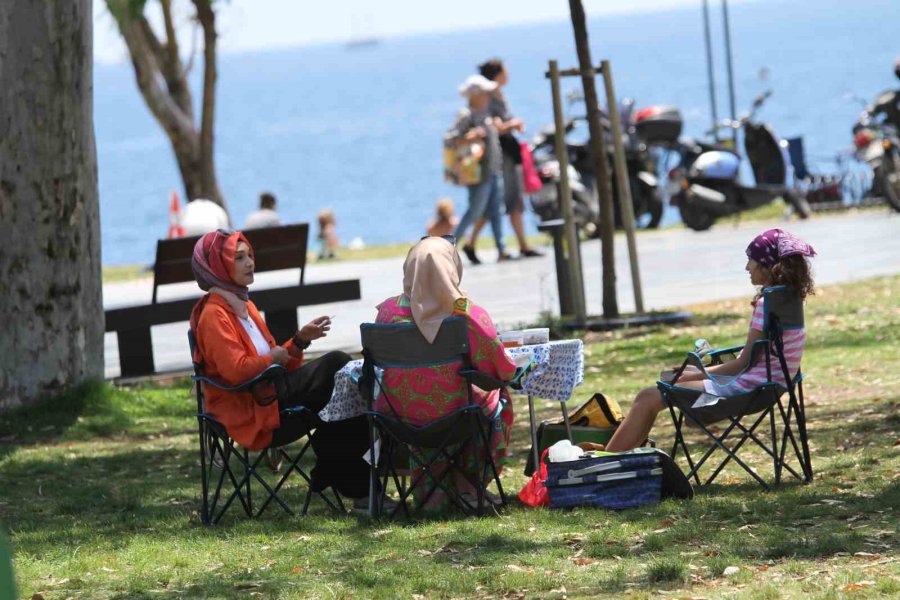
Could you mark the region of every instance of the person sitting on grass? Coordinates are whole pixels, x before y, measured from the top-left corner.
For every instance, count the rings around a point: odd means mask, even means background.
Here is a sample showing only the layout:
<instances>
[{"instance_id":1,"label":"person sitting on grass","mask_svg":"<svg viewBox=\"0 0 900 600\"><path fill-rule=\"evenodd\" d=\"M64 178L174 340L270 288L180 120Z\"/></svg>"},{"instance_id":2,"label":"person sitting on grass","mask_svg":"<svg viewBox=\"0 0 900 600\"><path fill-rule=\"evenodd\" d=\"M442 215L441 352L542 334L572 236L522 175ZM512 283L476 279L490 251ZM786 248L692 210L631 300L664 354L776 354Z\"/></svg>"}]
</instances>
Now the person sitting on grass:
<instances>
[{"instance_id":1,"label":"person sitting on grass","mask_svg":"<svg viewBox=\"0 0 900 600\"><path fill-rule=\"evenodd\" d=\"M255 377L273 364L283 365L287 371L269 383L259 384L250 392L233 392L210 386L205 387L206 408L225 428L229 436L247 449L257 451L288 444L302 437L309 429L316 428L310 439L317 458L312 474L312 489L321 490L331 486L344 495L360 499L368 495L368 464L361 458L368 447L368 427L364 416L337 422L322 422L316 415L331 400L336 372L351 360L349 355L336 351L330 352L315 360L304 363L304 352L312 342L326 336L332 324L328 316L318 317L302 327L285 343L277 345L255 305L248 297L248 286L254 282L254 251L242 232L220 229L204 235L196 243L192 257L192 269L199 287L208 293L197 302L192 311L190 321L197 345L194 359L211 379L235 386ZM280 410L299 406L307 407L312 414L281 419Z\"/></svg>"},{"instance_id":2,"label":"person sitting on grass","mask_svg":"<svg viewBox=\"0 0 900 600\"><path fill-rule=\"evenodd\" d=\"M786 231L771 229L757 236L746 248L748 260L745 268L753 285L761 288L784 285L801 300L814 293L814 283L808 258L817 254L810 245ZM688 366L676 382L679 387L697 389L718 397L732 397L750 391L768 380L765 358L761 355L755 364L749 365L753 343L766 336L763 330L763 295L759 290L751 302L753 311L746 343L737 358L706 369L707 373L715 375L715 379L707 378L702 371L693 366ZM655 387L648 387L639 392L630 410L606 446L607 451L618 452L629 450L641 445L649 434L658 413L665 409L659 390ZM803 328L783 331L784 353L789 372L795 374L799 369L805 341L805 332ZM772 379L786 388L786 382L777 356L773 352L770 358Z\"/></svg>"},{"instance_id":3,"label":"person sitting on grass","mask_svg":"<svg viewBox=\"0 0 900 600\"><path fill-rule=\"evenodd\" d=\"M492 320L484 309L470 300L459 287L463 268L453 237L424 237L409 252L403 266L403 294L385 300L378 306L377 323L394 323L413 322L428 342L433 343L444 319L456 315L464 316L467 324L470 356L473 368L504 381L512 379L516 371L516 364L504 349ZM458 374L456 365L417 367L412 374L409 369L385 369L381 385L390 396L391 406L381 394L374 405L376 411L397 416L414 426L425 426L469 404L466 380ZM490 434L489 449L499 470L507 453L513 418L512 402L506 390L483 391L475 387L472 399L493 422ZM472 453L468 452L463 463L467 476L477 481L480 476ZM474 502L473 489L464 478L456 482L457 490L465 499ZM419 499L430 486L423 479L413 492ZM435 492L428 508L440 508L440 494ZM489 497L489 501L496 502L497 497Z\"/></svg>"},{"instance_id":4,"label":"person sitting on grass","mask_svg":"<svg viewBox=\"0 0 900 600\"><path fill-rule=\"evenodd\" d=\"M435 211L435 218L428 223L426 227L426 232L428 236L435 236L439 237L452 234L458 224L459 220L454 213L454 202L449 198L442 198L437 201Z\"/></svg>"},{"instance_id":5,"label":"person sitting on grass","mask_svg":"<svg viewBox=\"0 0 900 600\"><path fill-rule=\"evenodd\" d=\"M317 239L320 247L317 257L320 260L336 258L336 253L339 243L336 232L336 221L334 213L330 208L325 208L318 213L317 218L319 229Z\"/></svg>"}]
</instances>

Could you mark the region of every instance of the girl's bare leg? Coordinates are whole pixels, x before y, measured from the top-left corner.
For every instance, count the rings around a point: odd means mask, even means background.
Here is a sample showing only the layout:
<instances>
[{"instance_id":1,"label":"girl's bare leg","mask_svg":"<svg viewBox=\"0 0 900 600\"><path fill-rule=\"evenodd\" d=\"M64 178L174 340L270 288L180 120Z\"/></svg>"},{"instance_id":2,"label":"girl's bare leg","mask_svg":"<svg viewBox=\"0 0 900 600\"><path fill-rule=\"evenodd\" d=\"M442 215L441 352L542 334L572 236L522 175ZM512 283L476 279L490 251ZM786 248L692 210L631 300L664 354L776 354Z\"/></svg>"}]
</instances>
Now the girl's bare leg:
<instances>
[{"instance_id":1,"label":"girl's bare leg","mask_svg":"<svg viewBox=\"0 0 900 600\"><path fill-rule=\"evenodd\" d=\"M665 409L660 392L656 387L642 389L636 397L630 410L606 446L606 450L612 452L620 452L633 449L644 443L651 430L658 413ZM693 381L683 382L679 381L678 386L703 390L703 381Z\"/></svg>"}]
</instances>

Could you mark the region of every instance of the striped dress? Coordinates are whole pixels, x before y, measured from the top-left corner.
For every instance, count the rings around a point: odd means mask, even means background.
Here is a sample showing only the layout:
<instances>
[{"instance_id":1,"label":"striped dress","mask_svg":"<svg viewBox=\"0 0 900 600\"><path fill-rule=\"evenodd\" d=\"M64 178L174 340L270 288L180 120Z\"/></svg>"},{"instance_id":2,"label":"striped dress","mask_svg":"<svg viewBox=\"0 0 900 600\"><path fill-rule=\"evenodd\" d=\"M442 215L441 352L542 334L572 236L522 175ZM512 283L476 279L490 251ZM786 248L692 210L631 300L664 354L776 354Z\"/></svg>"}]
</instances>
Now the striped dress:
<instances>
[{"instance_id":1,"label":"striped dress","mask_svg":"<svg viewBox=\"0 0 900 600\"><path fill-rule=\"evenodd\" d=\"M721 376L711 375L711 379L704 381L705 391L711 394L723 397L739 395L755 388L768 380L764 353L761 352L756 363L743 372L735 376ZM792 377L796 375L799 370L805 343L805 328L783 330L784 351L788 370ZM764 301L761 297L754 308L749 329L764 332ZM774 352L770 352L770 359L772 380L786 388L786 382L779 359Z\"/></svg>"}]
</instances>

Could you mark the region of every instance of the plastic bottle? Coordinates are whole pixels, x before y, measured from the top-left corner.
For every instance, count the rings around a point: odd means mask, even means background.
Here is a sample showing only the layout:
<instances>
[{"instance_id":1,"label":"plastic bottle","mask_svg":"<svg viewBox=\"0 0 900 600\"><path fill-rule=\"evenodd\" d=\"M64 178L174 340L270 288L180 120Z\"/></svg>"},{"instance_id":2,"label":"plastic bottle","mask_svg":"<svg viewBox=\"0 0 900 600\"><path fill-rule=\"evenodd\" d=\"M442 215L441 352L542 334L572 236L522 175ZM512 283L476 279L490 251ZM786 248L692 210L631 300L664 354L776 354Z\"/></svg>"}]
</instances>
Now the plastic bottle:
<instances>
[{"instance_id":1,"label":"plastic bottle","mask_svg":"<svg viewBox=\"0 0 900 600\"><path fill-rule=\"evenodd\" d=\"M695 341L695 345L694 352L702 357L712 349L708 341L704 338L700 338Z\"/></svg>"}]
</instances>

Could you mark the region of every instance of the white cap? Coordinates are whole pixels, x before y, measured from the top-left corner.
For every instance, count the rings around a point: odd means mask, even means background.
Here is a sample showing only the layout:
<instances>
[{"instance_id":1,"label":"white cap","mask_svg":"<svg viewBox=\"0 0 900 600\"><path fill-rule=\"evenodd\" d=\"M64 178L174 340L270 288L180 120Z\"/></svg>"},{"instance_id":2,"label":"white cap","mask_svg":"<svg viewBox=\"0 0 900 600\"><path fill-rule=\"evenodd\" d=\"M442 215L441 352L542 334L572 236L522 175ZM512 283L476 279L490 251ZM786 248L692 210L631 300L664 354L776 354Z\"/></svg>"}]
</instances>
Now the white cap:
<instances>
[{"instance_id":1,"label":"white cap","mask_svg":"<svg viewBox=\"0 0 900 600\"><path fill-rule=\"evenodd\" d=\"M498 85L497 83L488 79L481 75L470 75L459 88L460 94L467 99L478 93L490 93L496 90Z\"/></svg>"}]
</instances>

